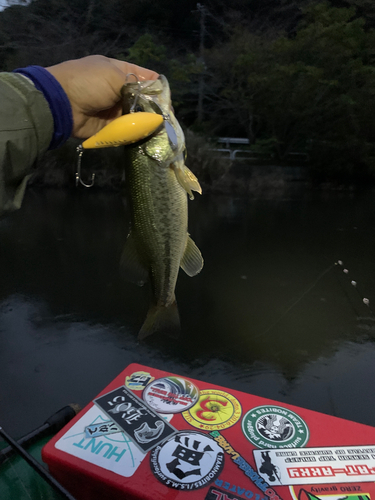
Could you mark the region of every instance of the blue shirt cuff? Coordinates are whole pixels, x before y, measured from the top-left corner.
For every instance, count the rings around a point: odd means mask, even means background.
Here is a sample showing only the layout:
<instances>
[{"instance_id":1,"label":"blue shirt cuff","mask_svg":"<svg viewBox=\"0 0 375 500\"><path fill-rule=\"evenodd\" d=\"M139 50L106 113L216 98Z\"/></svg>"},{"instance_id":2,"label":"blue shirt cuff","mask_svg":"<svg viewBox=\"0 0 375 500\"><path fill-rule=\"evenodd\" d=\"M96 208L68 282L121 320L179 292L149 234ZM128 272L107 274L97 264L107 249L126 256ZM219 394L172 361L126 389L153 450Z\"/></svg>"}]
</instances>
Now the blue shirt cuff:
<instances>
[{"instance_id":1,"label":"blue shirt cuff","mask_svg":"<svg viewBox=\"0 0 375 500\"><path fill-rule=\"evenodd\" d=\"M29 67L13 70L27 77L34 83L37 90L41 91L44 95L49 105L54 121L54 133L48 149L55 149L65 143L72 133L73 123L72 112L71 105L67 96L60 84L45 68L38 66L27 66Z\"/></svg>"}]
</instances>

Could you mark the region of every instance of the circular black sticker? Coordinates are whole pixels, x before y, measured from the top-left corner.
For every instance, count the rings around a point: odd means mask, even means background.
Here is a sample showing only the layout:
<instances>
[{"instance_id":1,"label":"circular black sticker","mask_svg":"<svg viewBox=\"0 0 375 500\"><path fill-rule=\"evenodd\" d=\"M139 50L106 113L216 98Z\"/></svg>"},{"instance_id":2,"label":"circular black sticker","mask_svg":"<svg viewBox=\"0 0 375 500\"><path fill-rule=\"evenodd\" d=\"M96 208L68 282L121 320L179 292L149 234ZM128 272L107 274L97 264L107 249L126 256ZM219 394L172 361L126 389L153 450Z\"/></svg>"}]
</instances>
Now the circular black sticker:
<instances>
[{"instance_id":1,"label":"circular black sticker","mask_svg":"<svg viewBox=\"0 0 375 500\"><path fill-rule=\"evenodd\" d=\"M224 454L222 448L218 445L214 439L207 435L196 431L181 431L171 437L166 441L154 448L151 453L150 460L151 469L158 480L169 487L181 490L195 490L206 486L217 478L222 470L224 465Z\"/></svg>"}]
</instances>

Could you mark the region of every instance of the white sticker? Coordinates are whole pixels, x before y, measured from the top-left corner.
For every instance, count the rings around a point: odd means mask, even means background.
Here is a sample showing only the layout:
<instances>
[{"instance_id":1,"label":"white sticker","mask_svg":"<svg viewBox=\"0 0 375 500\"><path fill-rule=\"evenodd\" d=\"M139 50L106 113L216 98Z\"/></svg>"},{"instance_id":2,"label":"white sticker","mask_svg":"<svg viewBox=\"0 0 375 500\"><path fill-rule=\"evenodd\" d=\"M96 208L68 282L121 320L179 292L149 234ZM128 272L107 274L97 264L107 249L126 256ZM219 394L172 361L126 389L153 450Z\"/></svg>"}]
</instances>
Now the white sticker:
<instances>
[{"instance_id":1,"label":"white sticker","mask_svg":"<svg viewBox=\"0 0 375 500\"><path fill-rule=\"evenodd\" d=\"M375 481L375 445L359 446L333 447L260 450L253 450L255 460L259 474L268 482L272 482L272 485L290 485L336 483L346 483Z\"/></svg>"},{"instance_id":2,"label":"white sticker","mask_svg":"<svg viewBox=\"0 0 375 500\"><path fill-rule=\"evenodd\" d=\"M59 440L55 445L56 448L69 454L125 477L129 477L133 475L146 455L146 453L141 452L127 436L122 432L107 434L103 434L98 437L88 436L87 429L93 426L102 426L108 424L108 417L98 407L94 406L86 412Z\"/></svg>"},{"instance_id":3,"label":"white sticker","mask_svg":"<svg viewBox=\"0 0 375 500\"><path fill-rule=\"evenodd\" d=\"M143 400L158 413L164 413L171 414L180 413L187 410L191 407L195 405L199 397L199 390L193 383L186 379L179 377L170 376L154 380L148 384L142 394Z\"/></svg>"}]
</instances>

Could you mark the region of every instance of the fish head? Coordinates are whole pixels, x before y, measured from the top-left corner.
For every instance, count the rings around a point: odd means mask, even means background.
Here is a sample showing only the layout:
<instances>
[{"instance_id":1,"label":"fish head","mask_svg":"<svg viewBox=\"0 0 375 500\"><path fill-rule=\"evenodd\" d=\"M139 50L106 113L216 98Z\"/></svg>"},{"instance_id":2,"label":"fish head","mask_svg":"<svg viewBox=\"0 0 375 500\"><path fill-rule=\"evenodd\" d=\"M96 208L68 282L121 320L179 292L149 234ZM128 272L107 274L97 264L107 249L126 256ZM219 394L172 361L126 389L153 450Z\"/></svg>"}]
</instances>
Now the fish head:
<instances>
[{"instance_id":1,"label":"fish head","mask_svg":"<svg viewBox=\"0 0 375 500\"><path fill-rule=\"evenodd\" d=\"M174 114L171 98L171 93L168 81L165 76L161 75L157 80L138 82L132 82L124 85L121 92L123 105L123 113L136 112L143 112L156 113L163 116L163 127L158 131L142 145L142 151L149 156L161 163L165 162L170 163L183 157L185 149L185 138L181 127Z\"/></svg>"},{"instance_id":2,"label":"fish head","mask_svg":"<svg viewBox=\"0 0 375 500\"><path fill-rule=\"evenodd\" d=\"M162 115L163 113L161 108L158 104L159 98L163 91L163 82L158 78L157 80L146 81L130 82L124 85L121 90L121 93L123 105L123 113L125 114L130 112L139 111L155 113Z\"/></svg>"}]
</instances>

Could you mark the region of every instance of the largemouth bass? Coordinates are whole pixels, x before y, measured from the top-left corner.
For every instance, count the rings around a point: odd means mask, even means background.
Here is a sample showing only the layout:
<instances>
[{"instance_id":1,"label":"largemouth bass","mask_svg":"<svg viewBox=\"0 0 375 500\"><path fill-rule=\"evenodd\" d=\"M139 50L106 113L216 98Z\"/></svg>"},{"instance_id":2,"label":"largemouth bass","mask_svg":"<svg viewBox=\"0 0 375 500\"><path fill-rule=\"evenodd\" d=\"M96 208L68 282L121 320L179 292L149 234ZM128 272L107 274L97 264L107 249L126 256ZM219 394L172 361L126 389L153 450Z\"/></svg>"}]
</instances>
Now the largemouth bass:
<instances>
[{"instance_id":1,"label":"largemouth bass","mask_svg":"<svg viewBox=\"0 0 375 500\"><path fill-rule=\"evenodd\" d=\"M164 119L162 126L150 137L134 145L125 147L126 160L125 171L131 218L131 229L121 259L121 265L127 276L131 281L142 284L149 280L152 288L152 301L147 315L138 337L142 339L155 332L162 331L176 337L180 330L180 322L175 295L175 288L180 267L190 276L196 275L203 268L203 260L200 252L188 233L188 219L187 194L193 199L193 190L201 194L201 188L196 177L185 165L186 148L184 134L173 112L169 83L163 75L158 80L125 85L122 90L124 112L129 112L132 105L136 110L162 114Z\"/></svg>"}]
</instances>

